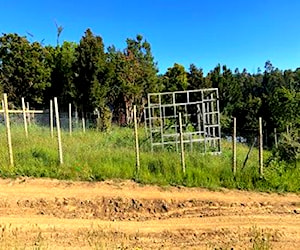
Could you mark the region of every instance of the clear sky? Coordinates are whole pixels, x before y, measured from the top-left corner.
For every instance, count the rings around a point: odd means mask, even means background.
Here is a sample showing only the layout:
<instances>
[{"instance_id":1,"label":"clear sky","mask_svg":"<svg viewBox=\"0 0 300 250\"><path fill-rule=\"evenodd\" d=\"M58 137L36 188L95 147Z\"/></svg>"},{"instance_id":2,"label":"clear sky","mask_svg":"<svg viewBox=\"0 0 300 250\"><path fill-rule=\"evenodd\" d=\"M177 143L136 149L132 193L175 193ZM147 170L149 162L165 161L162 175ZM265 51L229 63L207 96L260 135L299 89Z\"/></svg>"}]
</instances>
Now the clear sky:
<instances>
[{"instance_id":1,"label":"clear sky","mask_svg":"<svg viewBox=\"0 0 300 250\"><path fill-rule=\"evenodd\" d=\"M283 69L295 69L300 66L300 0L294 0L206 0L66 0L26 0L0 0L0 33L16 33L27 36L31 41L40 41L44 40L44 44L56 45L56 31L55 22L64 27L60 42L64 40L78 42L87 28L91 28L93 33L102 37L106 47L113 44L120 49L124 49L126 38L133 38L138 34L142 34L152 46L152 51L161 73L163 73L176 62L188 68L192 62L197 66L203 68L205 73L214 68L218 63L225 64L233 70L237 67L241 70L245 68L251 73L255 73L258 67L263 68L266 60L270 60L274 66ZM31 38L27 33L33 34Z\"/></svg>"}]
</instances>

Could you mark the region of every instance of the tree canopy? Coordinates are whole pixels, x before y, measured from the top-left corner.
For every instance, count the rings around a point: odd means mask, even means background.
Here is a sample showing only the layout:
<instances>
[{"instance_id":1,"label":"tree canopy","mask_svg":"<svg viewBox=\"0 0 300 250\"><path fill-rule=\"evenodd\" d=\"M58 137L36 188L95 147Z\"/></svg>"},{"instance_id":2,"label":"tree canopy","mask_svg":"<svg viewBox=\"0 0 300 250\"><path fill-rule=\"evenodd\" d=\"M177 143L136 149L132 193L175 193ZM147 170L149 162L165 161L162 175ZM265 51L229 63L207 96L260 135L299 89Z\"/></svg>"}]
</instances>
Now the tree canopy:
<instances>
[{"instance_id":1,"label":"tree canopy","mask_svg":"<svg viewBox=\"0 0 300 250\"><path fill-rule=\"evenodd\" d=\"M223 118L229 119L233 116L237 117L239 123L238 130L254 130L257 126L257 117L262 116L265 122L265 128L270 135L275 127L280 131L285 131L286 127L300 129L300 68L295 70L289 69L281 70L275 67L271 61L267 60L263 71L258 69L256 73L249 74L246 69L230 69L225 65L219 64L205 76L202 69L193 64L186 70L183 65L176 62L163 74L159 74L157 64L152 53L150 44L142 35L138 35L134 38L127 38L125 49L119 49L112 45L106 48L101 37L87 29L78 43L64 41L61 45L58 41L63 28L58 29L56 46L46 46L38 42L31 42L25 37L14 34L3 34L0 38L0 92L8 94L11 105L20 106L21 97L25 97L33 107L38 106L48 105L49 100L56 96L63 107L72 102L83 113L92 112L96 109L103 113L110 112L114 121L124 125L132 123L132 106L137 104L140 120L147 101L147 94L151 92L190 90L194 89L215 87L219 89L220 110Z\"/></svg>"}]
</instances>

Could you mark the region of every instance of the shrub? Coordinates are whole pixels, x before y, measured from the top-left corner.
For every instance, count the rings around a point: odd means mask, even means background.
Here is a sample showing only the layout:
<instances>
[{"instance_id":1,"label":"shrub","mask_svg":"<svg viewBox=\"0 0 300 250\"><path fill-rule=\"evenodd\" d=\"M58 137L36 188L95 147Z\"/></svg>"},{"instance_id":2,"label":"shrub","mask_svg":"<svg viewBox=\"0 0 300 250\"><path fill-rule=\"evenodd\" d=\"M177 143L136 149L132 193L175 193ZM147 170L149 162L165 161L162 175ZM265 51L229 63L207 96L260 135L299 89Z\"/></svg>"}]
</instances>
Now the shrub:
<instances>
[{"instance_id":1,"label":"shrub","mask_svg":"<svg viewBox=\"0 0 300 250\"><path fill-rule=\"evenodd\" d=\"M277 150L275 152L276 156L280 159L278 160L283 160L290 163L295 161L295 164L300 157L300 143L299 130L293 130L290 132L281 134L281 137L279 141Z\"/></svg>"}]
</instances>

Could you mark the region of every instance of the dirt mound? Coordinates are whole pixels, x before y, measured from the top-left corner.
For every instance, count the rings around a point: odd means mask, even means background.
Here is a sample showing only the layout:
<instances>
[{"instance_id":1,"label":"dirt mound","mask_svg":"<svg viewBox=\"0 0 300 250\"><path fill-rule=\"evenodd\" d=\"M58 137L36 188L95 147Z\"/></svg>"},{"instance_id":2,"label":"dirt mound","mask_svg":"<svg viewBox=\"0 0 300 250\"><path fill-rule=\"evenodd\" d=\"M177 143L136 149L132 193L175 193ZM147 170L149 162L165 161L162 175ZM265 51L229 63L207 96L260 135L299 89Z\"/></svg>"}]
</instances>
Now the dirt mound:
<instances>
[{"instance_id":1,"label":"dirt mound","mask_svg":"<svg viewBox=\"0 0 300 250\"><path fill-rule=\"evenodd\" d=\"M162 248L173 249L189 248L193 249L222 249L226 248L243 249L252 248L256 245L281 249L300 249L300 196L295 194L272 194L226 190L215 192L197 188L169 187L165 188L140 185L130 181L119 182L111 181L97 183L75 182L25 178L14 180L0 180L0 235L0 245L7 248L24 246L31 248L38 245L44 249L73 249L78 248L85 249L109 248L129 249L138 247L144 249Z\"/></svg>"}]
</instances>

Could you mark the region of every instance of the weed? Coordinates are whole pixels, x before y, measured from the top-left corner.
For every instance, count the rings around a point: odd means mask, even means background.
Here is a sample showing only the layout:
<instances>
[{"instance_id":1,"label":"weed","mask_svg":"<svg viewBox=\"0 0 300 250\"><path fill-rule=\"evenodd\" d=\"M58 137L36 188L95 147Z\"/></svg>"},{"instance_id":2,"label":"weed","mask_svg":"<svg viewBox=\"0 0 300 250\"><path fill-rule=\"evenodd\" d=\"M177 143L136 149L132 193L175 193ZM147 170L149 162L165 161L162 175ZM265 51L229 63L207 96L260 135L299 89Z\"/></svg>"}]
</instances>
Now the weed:
<instances>
[{"instance_id":1,"label":"weed","mask_svg":"<svg viewBox=\"0 0 300 250\"><path fill-rule=\"evenodd\" d=\"M141 152L140 157L141 164L139 173L136 173L133 129L127 128L113 127L109 133L105 133L94 130L89 130L85 133L74 130L71 137L67 131L62 131L62 140L64 160L64 165L59 165L56 139L50 137L50 132L44 127L31 125L29 129L29 137L26 138L22 126L12 126L12 140L15 163L13 167L9 166L4 126L0 125L0 176L14 178L20 176L44 177L62 179L92 181L101 181L107 179L133 179L140 183L164 185L183 185L191 187L203 187L215 189L224 187L251 190L286 192L300 192L300 167L289 167L288 163L271 160L265 168L265 174L262 179L258 171L258 151L254 148L248 159L247 164L243 166L249 148L245 145L239 144L237 148L237 172L234 177L231 170L231 143L223 141L222 146L223 152L219 155L205 155L198 152L195 146L191 152L186 147L186 173L183 174L180 162L180 154L173 148L168 147L151 152L150 142L143 129L140 129ZM271 152L266 151L264 156L265 160L270 156Z\"/></svg>"}]
</instances>

